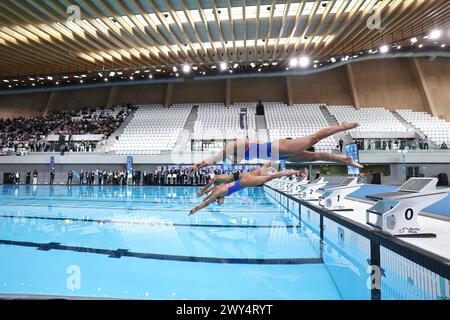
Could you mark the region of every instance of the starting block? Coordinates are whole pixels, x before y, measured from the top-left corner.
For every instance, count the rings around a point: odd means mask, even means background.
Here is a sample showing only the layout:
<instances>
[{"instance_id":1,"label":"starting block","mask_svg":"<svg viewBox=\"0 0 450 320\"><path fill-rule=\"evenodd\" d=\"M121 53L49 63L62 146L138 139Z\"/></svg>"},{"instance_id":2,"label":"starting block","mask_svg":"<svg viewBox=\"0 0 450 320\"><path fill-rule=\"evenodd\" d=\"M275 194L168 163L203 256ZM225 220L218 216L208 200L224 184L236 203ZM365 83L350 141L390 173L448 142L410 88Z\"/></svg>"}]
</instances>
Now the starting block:
<instances>
[{"instance_id":1,"label":"starting block","mask_svg":"<svg viewBox=\"0 0 450 320\"><path fill-rule=\"evenodd\" d=\"M358 183L358 177L350 177L342 181L338 186L325 189L324 188L325 192L319 197L319 206L334 211L353 211L353 208L346 208L341 204L343 199L349 194L359 189L363 185Z\"/></svg>"},{"instance_id":2,"label":"starting block","mask_svg":"<svg viewBox=\"0 0 450 320\"><path fill-rule=\"evenodd\" d=\"M397 191L371 195L367 195L367 198L378 201L375 205L366 210L366 223L372 226L395 236L412 237L436 237L436 234L424 233L418 224L417 218L420 211L429 206L445 198L450 191L450 188L436 189L438 178L411 178L400 187Z\"/></svg>"},{"instance_id":3,"label":"starting block","mask_svg":"<svg viewBox=\"0 0 450 320\"><path fill-rule=\"evenodd\" d=\"M307 184L301 185L298 194L301 199L309 201L316 201L320 200L318 198L314 198L314 194L320 189L324 187L328 182L322 177L321 177Z\"/></svg>"},{"instance_id":4,"label":"starting block","mask_svg":"<svg viewBox=\"0 0 450 320\"><path fill-rule=\"evenodd\" d=\"M309 181L305 178L299 181L295 181L288 189L287 192L292 195L298 195L302 187L308 183Z\"/></svg>"}]
</instances>

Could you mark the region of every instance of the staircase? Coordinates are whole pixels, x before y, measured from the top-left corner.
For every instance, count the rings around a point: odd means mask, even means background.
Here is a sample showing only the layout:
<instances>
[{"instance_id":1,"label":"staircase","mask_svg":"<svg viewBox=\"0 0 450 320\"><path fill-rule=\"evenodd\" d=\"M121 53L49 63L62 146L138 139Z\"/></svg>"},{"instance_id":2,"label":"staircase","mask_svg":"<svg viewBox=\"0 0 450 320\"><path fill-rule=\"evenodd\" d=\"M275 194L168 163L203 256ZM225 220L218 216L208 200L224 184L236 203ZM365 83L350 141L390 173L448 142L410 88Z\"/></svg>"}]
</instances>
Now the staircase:
<instances>
[{"instance_id":1,"label":"staircase","mask_svg":"<svg viewBox=\"0 0 450 320\"><path fill-rule=\"evenodd\" d=\"M263 115L257 115L256 114L255 119L256 130L267 130L267 126L265 116Z\"/></svg>"},{"instance_id":2,"label":"staircase","mask_svg":"<svg viewBox=\"0 0 450 320\"><path fill-rule=\"evenodd\" d=\"M190 139L192 132L193 132L195 123L197 119L198 113L198 106L193 106L189 115L183 127L183 129L179 135L177 140L175 144L174 150L180 151L181 150L190 150ZM167 152L171 154L172 151Z\"/></svg>"},{"instance_id":3,"label":"staircase","mask_svg":"<svg viewBox=\"0 0 450 320\"><path fill-rule=\"evenodd\" d=\"M185 130L187 130L191 132L193 131L195 122L197 120L198 112L198 106L193 106L189 115L187 119L183 128Z\"/></svg>"},{"instance_id":4,"label":"staircase","mask_svg":"<svg viewBox=\"0 0 450 320\"><path fill-rule=\"evenodd\" d=\"M117 141L116 136L120 136L124 131L124 130L134 117L136 110L131 110L131 111L116 131L111 134L105 141L105 144L100 144L102 143L97 144L97 146L95 150L95 152L108 152L113 145Z\"/></svg>"},{"instance_id":5,"label":"staircase","mask_svg":"<svg viewBox=\"0 0 450 320\"><path fill-rule=\"evenodd\" d=\"M337 126L340 124L339 123L336 119L329 111L325 105L321 105L323 106L320 106L320 109L327 122L329 126ZM341 138L343 140L344 144L346 144L353 143L353 139L350 134L348 134L345 132L340 132L336 134L335 133L334 137L337 143Z\"/></svg>"},{"instance_id":6,"label":"staircase","mask_svg":"<svg viewBox=\"0 0 450 320\"><path fill-rule=\"evenodd\" d=\"M414 130L416 134L419 138L423 139L425 138L425 134L408 122L399 114L395 111L391 111L391 112L395 118L401 122L407 129L409 131Z\"/></svg>"}]
</instances>

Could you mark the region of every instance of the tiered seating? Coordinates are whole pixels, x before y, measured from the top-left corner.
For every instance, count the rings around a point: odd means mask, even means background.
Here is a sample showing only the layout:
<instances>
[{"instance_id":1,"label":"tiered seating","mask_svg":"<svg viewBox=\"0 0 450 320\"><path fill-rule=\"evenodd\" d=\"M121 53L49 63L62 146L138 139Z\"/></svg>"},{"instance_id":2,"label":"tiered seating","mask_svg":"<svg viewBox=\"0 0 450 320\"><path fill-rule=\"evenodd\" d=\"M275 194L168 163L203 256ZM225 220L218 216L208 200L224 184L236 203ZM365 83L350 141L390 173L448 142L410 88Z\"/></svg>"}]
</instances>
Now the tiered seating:
<instances>
[{"instance_id":1,"label":"tiered seating","mask_svg":"<svg viewBox=\"0 0 450 320\"><path fill-rule=\"evenodd\" d=\"M129 122L124 131L119 137L118 141L113 145L112 150L118 154L157 155L164 151L173 149L187 119L192 107L191 105L174 106L169 109L161 105L139 105L137 110L134 115L133 119Z\"/></svg>"},{"instance_id":2,"label":"tiered seating","mask_svg":"<svg viewBox=\"0 0 450 320\"><path fill-rule=\"evenodd\" d=\"M255 123L256 103L236 103L229 107L225 107L224 104L199 104L197 119L194 125L194 132L193 136L195 140L204 139L227 139L229 140L241 138L246 138L247 131L240 128L240 112L242 107L247 108L247 117L248 133L250 137L255 136Z\"/></svg>"},{"instance_id":3,"label":"tiered seating","mask_svg":"<svg viewBox=\"0 0 450 320\"><path fill-rule=\"evenodd\" d=\"M320 110L320 105L304 104L300 104L289 106L279 102L275 103L264 103L266 120L271 141L282 138L293 138L311 135L321 129L330 126ZM329 151L337 148L336 147L337 143L333 137L329 137L316 144L315 147L316 151Z\"/></svg>"},{"instance_id":4,"label":"tiered seating","mask_svg":"<svg viewBox=\"0 0 450 320\"><path fill-rule=\"evenodd\" d=\"M448 147L450 144L450 123L436 117L433 117L429 114L425 112L415 112L411 110L407 109L405 110L396 110L398 114L402 117L409 123L424 133L428 138L432 142L439 146L445 143Z\"/></svg>"},{"instance_id":5,"label":"tiered seating","mask_svg":"<svg viewBox=\"0 0 450 320\"><path fill-rule=\"evenodd\" d=\"M358 110L351 106L327 106L329 111L336 119L340 123L347 121L353 122L357 122L361 125L357 128L352 130L352 132L377 133L385 133L389 132L394 133L403 133L409 131L390 111L383 108L362 108Z\"/></svg>"}]
</instances>

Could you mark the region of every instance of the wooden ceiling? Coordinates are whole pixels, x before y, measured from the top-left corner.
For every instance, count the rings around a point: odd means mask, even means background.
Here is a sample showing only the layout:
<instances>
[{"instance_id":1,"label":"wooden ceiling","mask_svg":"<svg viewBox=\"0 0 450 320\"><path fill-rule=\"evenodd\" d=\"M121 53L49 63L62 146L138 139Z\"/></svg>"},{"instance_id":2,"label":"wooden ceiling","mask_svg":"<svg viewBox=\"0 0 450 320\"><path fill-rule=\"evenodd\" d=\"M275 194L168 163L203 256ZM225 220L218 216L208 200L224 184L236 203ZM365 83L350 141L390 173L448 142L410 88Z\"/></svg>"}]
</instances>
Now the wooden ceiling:
<instances>
[{"instance_id":1,"label":"wooden ceiling","mask_svg":"<svg viewBox=\"0 0 450 320\"><path fill-rule=\"evenodd\" d=\"M0 76L13 76L142 67L171 68L185 64L197 65L200 70L206 70L214 64L224 61L245 65L255 61L275 61L286 64L287 58L305 54L316 58L368 49L383 43L390 43L428 32L433 28L447 28L450 9L450 0L306 0L287 1L265 0L174 0L170 1L154 0L0 0ZM381 29L371 29L367 27L367 20L375 11L381 13ZM72 11L67 13L68 7L74 5L80 9L80 21ZM75 19L68 23L69 16Z\"/></svg>"}]
</instances>

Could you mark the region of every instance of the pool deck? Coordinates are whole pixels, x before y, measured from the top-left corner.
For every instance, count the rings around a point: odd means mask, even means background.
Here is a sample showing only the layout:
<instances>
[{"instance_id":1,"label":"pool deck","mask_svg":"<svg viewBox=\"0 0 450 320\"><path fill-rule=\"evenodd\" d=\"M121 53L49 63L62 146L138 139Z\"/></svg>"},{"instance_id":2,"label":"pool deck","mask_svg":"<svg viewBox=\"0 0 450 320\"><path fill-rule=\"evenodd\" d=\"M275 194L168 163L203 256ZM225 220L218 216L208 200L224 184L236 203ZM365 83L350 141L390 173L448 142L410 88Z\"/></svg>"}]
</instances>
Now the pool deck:
<instances>
[{"instance_id":1,"label":"pool deck","mask_svg":"<svg viewBox=\"0 0 450 320\"><path fill-rule=\"evenodd\" d=\"M426 213L420 213L418 219L419 225L423 228L425 233L433 233L438 236L435 238L400 238L401 240L438 255L446 259L450 259L450 221L447 219L437 218L433 217ZM336 214L347 218L364 225L374 230L378 230L366 224L366 209L370 208L375 202L363 201L347 198L342 201L343 206L349 208L353 208L355 211L331 211ZM317 201L306 201L309 203L322 209L324 208L318 206ZM321 194L316 194L317 198Z\"/></svg>"}]
</instances>

